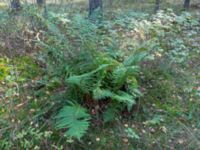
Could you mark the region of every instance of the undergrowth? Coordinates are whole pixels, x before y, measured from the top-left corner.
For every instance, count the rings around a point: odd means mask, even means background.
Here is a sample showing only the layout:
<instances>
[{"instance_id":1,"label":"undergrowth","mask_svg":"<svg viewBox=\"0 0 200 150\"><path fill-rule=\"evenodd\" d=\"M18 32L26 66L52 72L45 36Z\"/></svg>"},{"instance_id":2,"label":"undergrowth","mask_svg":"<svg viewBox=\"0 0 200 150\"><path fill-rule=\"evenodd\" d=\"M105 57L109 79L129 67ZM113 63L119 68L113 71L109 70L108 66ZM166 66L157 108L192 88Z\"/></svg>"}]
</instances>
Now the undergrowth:
<instances>
[{"instance_id":1,"label":"undergrowth","mask_svg":"<svg viewBox=\"0 0 200 150\"><path fill-rule=\"evenodd\" d=\"M0 57L0 99L0 149L115 149L181 149L185 148L192 149L199 147L199 133L200 123L198 118L199 114L200 84L199 39L200 30L198 18L185 12L177 16L172 10L161 11L153 15L142 13L130 12L106 17L102 20L97 22L85 18L79 14L57 13L49 11L46 16L37 7L27 7L15 16L6 11L2 12L0 20Z\"/></svg>"}]
</instances>

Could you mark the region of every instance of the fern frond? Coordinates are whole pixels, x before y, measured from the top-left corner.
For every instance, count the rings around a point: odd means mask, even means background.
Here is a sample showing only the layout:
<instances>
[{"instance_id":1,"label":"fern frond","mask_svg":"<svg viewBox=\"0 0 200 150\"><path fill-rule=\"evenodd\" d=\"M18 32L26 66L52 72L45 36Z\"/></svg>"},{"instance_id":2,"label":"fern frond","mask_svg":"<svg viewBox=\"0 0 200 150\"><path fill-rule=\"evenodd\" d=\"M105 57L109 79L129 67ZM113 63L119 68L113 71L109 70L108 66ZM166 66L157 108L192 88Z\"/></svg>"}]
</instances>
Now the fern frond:
<instances>
[{"instance_id":1,"label":"fern frond","mask_svg":"<svg viewBox=\"0 0 200 150\"><path fill-rule=\"evenodd\" d=\"M136 65L144 59L147 55L147 53L145 52L140 52L142 53L134 54L125 59L123 63L125 66L129 66Z\"/></svg>"},{"instance_id":2,"label":"fern frond","mask_svg":"<svg viewBox=\"0 0 200 150\"><path fill-rule=\"evenodd\" d=\"M127 68L124 67L124 66L121 66L117 67L117 68L113 70L112 76L113 80L113 84L116 86L114 87L118 89L121 88L123 86L126 80L127 76Z\"/></svg>"},{"instance_id":3,"label":"fern frond","mask_svg":"<svg viewBox=\"0 0 200 150\"><path fill-rule=\"evenodd\" d=\"M119 112L120 111L116 108L118 107L114 107L113 105L107 108L107 109L103 114L103 119L105 123L113 120L116 118Z\"/></svg>"},{"instance_id":4,"label":"fern frond","mask_svg":"<svg viewBox=\"0 0 200 150\"><path fill-rule=\"evenodd\" d=\"M95 74L99 72L100 73L103 71L101 70L105 70L111 65L105 64L104 64L100 66L96 69L90 72L80 75L76 75L69 77L66 81L67 83L72 85L76 85L81 89L84 91L90 91L90 89L91 89L95 86L98 81L96 79L95 81L94 74Z\"/></svg>"},{"instance_id":5,"label":"fern frond","mask_svg":"<svg viewBox=\"0 0 200 150\"><path fill-rule=\"evenodd\" d=\"M93 98L96 100L101 100L107 98L111 98L109 99L116 100L118 102L124 103L130 106L133 106L131 105L135 104L135 97L130 94L126 93L128 92L118 91L115 93L110 90L106 89L102 89L98 88L94 90L93 91Z\"/></svg>"},{"instance_id":6,"label":"fern frond","mask_svg":"<svg viewBox=\"0 0 200 150\"><path fill-rule=\"evenodd\" d=\"M132 76L137 74L139 71L139 66L131 66L127 67L127 72L128 76Z\"/></svg>"},{"instance_id":7,"label":"fern frond","mask_svg":"<svg viewBox=\"0 0 200 150\"><path fill-rule=\"evenodd\" d=\"M130 79L130 77L135 75L138 72L139 68L138 66L131 66L127 67L120 65L122 66L120 66L113 70L113 74L112 75L114 76L112 76L115 89L120 89L127 81L129 77Z\"/></svg>"},{"instance_id":8,"label":"fern frond","mask_svg":"<svg viewBox=\"0 0 200 150\"><path fill-rule=\"evenodd\" d=\"M109 90L107 89L103 89L97 88L93 90L93 98L96 100L101 100L107 98L112 98L114 94Z\"/></svg>"},{"instance_id":9,"label":"fern frond","mask_svg":"<svg viewBox=\"0 0 200 150\"><path fill-rule=\"evenodd\" d=\"M80 76L76 75L72 76L67 79L66 81L69 85L76 86L83 91L87 91L88 92L90 87L93 83L92 82L92 78L90 74L86 73L87 74L79 75Z\"/></svg>"},{"instance_id":10,"label":"fern frond","mask_svg":"<svg viewBox=\"0 0 200 150\"><path fill-rule=\"evenodd\" d=\"M113 98L120 102L122 102L128 105L131 105L131 107L134 103L135 105L135 98L131 95L126 92L122 91L118 91L117 94L114 95Z\"/></svg>"},{"instance_id":11,"label":"fern frond","mask_svg":"<svg viewBox=\"0 0 200 150\"><path fill-rule=\"evenodd\" d=\"M87 110L78 105L73 105L71 106L66 106L62 109L60 111L56 117L55 117L57 121L56 124L56 128L59 129L67 129L65 135L71 138L73 137L79 139L85 134L89 126L90 115L85 111Z\"/></svg>"}]
</instances>

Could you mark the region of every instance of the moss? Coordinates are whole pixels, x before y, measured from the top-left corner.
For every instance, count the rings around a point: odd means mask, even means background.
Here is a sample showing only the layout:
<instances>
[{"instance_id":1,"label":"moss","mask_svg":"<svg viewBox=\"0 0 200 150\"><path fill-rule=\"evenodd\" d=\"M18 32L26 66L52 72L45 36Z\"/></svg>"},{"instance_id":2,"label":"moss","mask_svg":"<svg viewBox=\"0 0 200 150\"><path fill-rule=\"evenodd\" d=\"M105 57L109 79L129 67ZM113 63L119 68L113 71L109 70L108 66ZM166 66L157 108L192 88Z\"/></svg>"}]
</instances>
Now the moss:
<instances>
[{"instance_id":1,"label":"moss","mask_svg":"<svg viewBox=\"0 0 200 150\"><path fill-rule=\"evenodd\" d=\"M28 56L24 56L16 58L13 60L13 64L16 66L17 70L18 73L21 80L33 79L39 75L41 74L41 69L38 65L34 60L32 57Z\"/></svg>"},{"instance_id":2,"label":"moss","mask_svg":"<svg viewBox=\"0 0 200 150\"><path fill-rule=\"evenodd\" d=\"M8 65L8 61L10 60L4 58L0 58L0 81L4 80L9 73L9 69L10 70Z\"/></svg>"}]
</instances>

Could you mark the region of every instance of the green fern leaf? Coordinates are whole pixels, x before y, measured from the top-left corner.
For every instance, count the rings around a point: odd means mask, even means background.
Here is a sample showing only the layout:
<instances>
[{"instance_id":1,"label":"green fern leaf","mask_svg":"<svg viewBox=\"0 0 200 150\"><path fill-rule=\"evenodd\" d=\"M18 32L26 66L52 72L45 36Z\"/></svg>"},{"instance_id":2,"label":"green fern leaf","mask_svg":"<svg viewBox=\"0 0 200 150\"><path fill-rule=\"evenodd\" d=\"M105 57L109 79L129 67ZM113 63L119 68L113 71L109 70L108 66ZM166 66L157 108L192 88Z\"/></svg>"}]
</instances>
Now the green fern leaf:
<instances>
[{"instance_id":1,"label":"green fern leaf","mask_svg":"<svg viewBox=\"0 0 200 150\"><path fill-rule=\"evenodd\" d=\"M98 73L103 73L101 72L105 70L111 65L105 64L103 64L96 69L90 72L82 74L83 75L74 75L66 79L66 82L71 85L76 85L81 89L84 91L89 92L91 88L92 89L93 89L95 85L98 81L95 78L95 74Z\"/></svg>"},{"instance_id":2,"label":"green fern leaf","mask_svg":"<svg viewBox=\"0 0 200 150\"><path fill-rule=\"evenodd\" d=\"M97 88L93 90L93 98L96 100L101 100L107 98L112 98L114 94L109 90L107 89L103 89Z\"/></svg>"},{"instance_id":3,"label":"green fern leaf","mask_svg":"<svg viewBox=\"0 0 200 150\"><path fill-rule=\"evenodd\" d=\"M121 66L117 67L115 70L114 68L112 76L113 78L113 82L115 86L115 89L120 89L126 82L128 78L129 77L134 75L138 72L139 68L138 66L132 66L126 67L124 66Z\"/></svg>"},{"instance_id":4,"label":"green fern leaf","mask_svg":"<svg viewBox=\"0 0 200 150\"><path fill-rule=\"evenodd\" d=\"M127 93L122 91L118 91L117 93L111 92L113 91L106 89L102 89L98 88L94 90L93 91L93 98L97 100L101 100L107 98L111 98L109 99L116 100L118 102L124 103L128 105L127 106L133 107L132 106L134 103L135 105L135 100L134 96L131 95Z\"/></svg>"},{"instance_id":5,"label":"green fern leaf","mask_svg":"<svg viewBox=\"0 0 200 150\"><path fill-rule=\"evenodd\" d=\"M129 66L131 67L127 67L127 72L128 76L136 75L137 74L139 70L139 66Z\"/></svg>"},{"instance_id":6,"label":"green fern leaf","mask_svg":"<svg viewBox=\"0 0 200 150\"><path fill-rule=\"evenodd\" d=\"M113 76L112 75L114 86L115 84L115 89L120 89L121 87L122 86L123 86L126 81L127 75L127 68L124 67L124 66L120 66L118 67L115 69L114 69L112 74Z\"/></svg>"},{"instance_id":7,"label":"green fern leaf","mask_svg":"<svg viewBox=\"0 0 200 150\"><path fill-rule=\"evenodd\" d=\"M103 114L103 119L105 123L108 122L109 122L115 119L117 116L119 112L119 110L115 107L113 105L107 108L107 109Z\"/></svg>"},{"instance_id":8,"label":"green fern leaf","mask_svg":"<svg viewBox=\"0 0 200 150\"><path fill-rule=\"evenodd\" d=\"M144 58L148 55L147 54L146 52L140 52L142 53L134 54L125 59L123 63L125 66L131 66L136 65L144 59L146 59Z\"/></svg>"},{"instance_id":9,"label":"green fern leaf","mask_svg":"<svg viewBox=\"0 0 200 150\"><path fill-rule=\"evenodd\" d=\"M132 107L133 104L135 104L135 98L131 95L126 92L120 91L118 91L117 94L114 95L113 98L120 102L126 103L128 106Z\"/></svg>"},{"instance_id":10,"label":"green fern leaf","mask_svg":"<svg viewBox=\"0 0 200 150\"><path fill-rule=\"evenodd\" d=\"M85 111L87 110L78 105L73 105L71 106L66 106L62 109L60 111L56 117L55 117L57 121L56 124L56 128L59 129L68 129L65 134L65 136L72 138L76 138L80 140L80 139L86 132L89 126L90 115Z\"/></svg>"}]
</instances>

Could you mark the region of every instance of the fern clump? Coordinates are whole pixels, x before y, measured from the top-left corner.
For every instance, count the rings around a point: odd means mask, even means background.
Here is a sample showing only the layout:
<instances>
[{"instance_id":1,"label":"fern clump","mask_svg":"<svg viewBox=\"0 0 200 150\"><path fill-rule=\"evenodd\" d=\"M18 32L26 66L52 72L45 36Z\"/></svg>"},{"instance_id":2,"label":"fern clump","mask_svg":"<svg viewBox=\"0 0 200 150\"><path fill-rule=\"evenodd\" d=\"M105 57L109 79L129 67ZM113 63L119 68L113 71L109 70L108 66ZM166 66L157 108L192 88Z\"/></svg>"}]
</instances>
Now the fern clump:
<instances>
[{"instance_id":1,"label":"fern clump","mask_svg":"<svg viewBox=\"0 0 200 150\"><path fill-rule=\"evenodd\" d=\"M80 99L84 100L85 95L89 95L94 101L102 101L107 100L111 101L111 106L104 114L104 118L105 122L112 120L121 109L126 107L130 111L132 107L136 102L136 98L141 94L138 89L138 85L136 77L139 67L137 63L139 58L140 57L144 59L141 55L145 55L143 53L128 57L124 61L120 61L113 58L104 52L96 52L96 57L93 58L93 60L89 61L78 56L78 61L85 66L81 71L74 69L70 76L66 76L65 82L68 87L68 93L70 98L76 100ZM86 131L89 125L89 115L83 107L79 106L65 106L56 117L58 120L56 125L58 129L67 128L68 130L65 135L69 137L74 137L80 139ZM116 109L112 108L112 103L118 105ZM111 112L110 116L105 114ZM76 65L72 68L78 68ZM104 55L104 57L101 56Z\"/></svg>"},{"instance_id":2,"label":"fern clump","mask_svg":"<svg viewBox=\"0 0 200 150\"><path fill-rule=\"evenodd\" d=\"M128 57L122 61L113 58L108 54L104 52L96 52L96 56L95 56L90 60L79 57L79 61L82 65L86 66L79 72L79 70L75 70L70 76L66 78L66 83L71 91L71 95L73 96L75 92L78 93L83 93L78 97L81 98L85 94L89 94L94 100L98 100L109 99L114 101L118 103L122 103L126 105L130 108L135 104L135 100L138 96L138 86L136 78L139 69L137 61L141 61L146 56L142 53ZM74 68L78 68L75 65ZM75 91L71 90L75 88Z\"/></svg>"}]
</instances>

